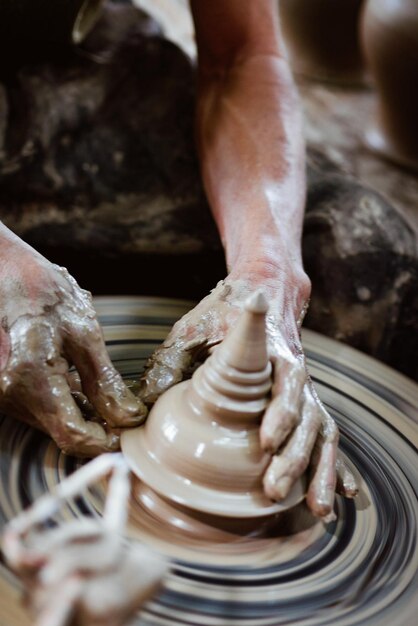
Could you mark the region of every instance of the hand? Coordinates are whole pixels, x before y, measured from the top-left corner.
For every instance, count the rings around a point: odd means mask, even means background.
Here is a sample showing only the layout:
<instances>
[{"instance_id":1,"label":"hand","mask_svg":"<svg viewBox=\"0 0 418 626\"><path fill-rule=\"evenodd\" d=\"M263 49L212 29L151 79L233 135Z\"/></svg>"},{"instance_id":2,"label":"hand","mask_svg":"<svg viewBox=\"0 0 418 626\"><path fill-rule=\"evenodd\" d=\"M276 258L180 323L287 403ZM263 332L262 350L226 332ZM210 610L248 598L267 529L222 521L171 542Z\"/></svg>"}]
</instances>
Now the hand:
<instances>
[{"instance_id":1,"label":"hand","mask_svg":"<svg viewBox=\"0 0 418 626\"><path fill-rule=\"evenodd\" d=\"M300 341L299 328L303 314L295 315L298 304L290 303L289 290L270 290L266 294L271 304L267 320L269 351L274 373L271 401L263 417L260 432L261 446L273 456L264 478L265 493L273 500L284 499L297 479L309 468L312 476L307 495L307 503L313 514L329 522L332 518L335 487L346 496L355 496L356 488L354 478L339 458L337 461L338 428L320 401L306 372L304 355ZM196 362L203 360L211 347L222 340L241 312L244 302L257 286L253 281L234 279L230 277L218 284L216 288L193 309L176 323L165 341L150 358L147 369L142 380L141 396L146 403L155 402L159 395L179 381L196 366Z\"/></svg>"},{"instance_id":2,"label":"hand","mask_svg":"<svg viewBox=\"0 0 418 626\"><path fill-rule=\"evenodd\" d=\"M145 418L146 409L125 386L120 375L111 364L89 293L81 289L65 269L55 266L15 237L7 236L1 242L0 263L0 410L47 432L65 453L88 456L119 449L119 435L110 429L137 425ZM68 373L71 363L77 368L83 391L96 412L96 421L85 421L71 393Z\"/></svg>"}]
</instances>

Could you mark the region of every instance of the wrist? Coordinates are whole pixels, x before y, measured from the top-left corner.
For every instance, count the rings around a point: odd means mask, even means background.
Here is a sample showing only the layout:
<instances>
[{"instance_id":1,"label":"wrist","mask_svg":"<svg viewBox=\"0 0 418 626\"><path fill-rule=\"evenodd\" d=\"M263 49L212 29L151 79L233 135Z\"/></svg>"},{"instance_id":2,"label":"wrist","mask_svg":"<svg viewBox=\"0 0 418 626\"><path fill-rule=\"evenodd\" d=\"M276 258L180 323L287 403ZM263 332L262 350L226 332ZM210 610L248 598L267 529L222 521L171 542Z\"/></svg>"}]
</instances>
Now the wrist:
<instances>
[{"instance_id":1,"label":"wrist","mask_svg":"<svg viewBox=\"0 0 418 626\"><path fill-rule=\"evenodd\" d=\"M269 257L254 256L251 258L239 259L230 270L228 279L235 281L242 281L247 284L249 290L263 289L268 299L275 303L275 308L292 323L298 324L306 309L311 291L311 282L303 267L301 259L293 259L283 255L280 259Z\"/></svg>"}]
</instances>

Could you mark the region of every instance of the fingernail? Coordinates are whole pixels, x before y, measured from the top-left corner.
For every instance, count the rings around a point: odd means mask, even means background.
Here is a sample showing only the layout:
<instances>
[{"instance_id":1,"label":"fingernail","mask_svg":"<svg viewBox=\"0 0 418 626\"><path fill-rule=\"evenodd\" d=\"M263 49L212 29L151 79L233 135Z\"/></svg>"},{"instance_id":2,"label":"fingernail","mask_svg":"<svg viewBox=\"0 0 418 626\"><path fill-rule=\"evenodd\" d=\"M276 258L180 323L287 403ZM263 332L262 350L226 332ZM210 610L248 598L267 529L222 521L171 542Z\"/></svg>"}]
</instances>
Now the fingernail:
<instances>
[{"instance_id":1,"label":"fingernail","mask_svg":"<svg viewBox=\"0 0 418 626\"><path fill-rule=\"evenodd\" d=\"M317 498L314 506L312 507L315 515L321 518L321 519L326 522L335 520L335 515L333 511L333 505L335 494L334 490L328 487L323 494L323 497Z\"/></svg>"},{"instance_id":2,"label":"fingernail","mask_svg":"<svg viewBox=\"0 0 418 626\"><path fill-rule=\"evenodd\" d=\"M350 480L343 483L342 495L343 495L348 498L353 498L358 494L359 490L359 489L357 485L354 480Z\"/></svg>"}]
</instances>

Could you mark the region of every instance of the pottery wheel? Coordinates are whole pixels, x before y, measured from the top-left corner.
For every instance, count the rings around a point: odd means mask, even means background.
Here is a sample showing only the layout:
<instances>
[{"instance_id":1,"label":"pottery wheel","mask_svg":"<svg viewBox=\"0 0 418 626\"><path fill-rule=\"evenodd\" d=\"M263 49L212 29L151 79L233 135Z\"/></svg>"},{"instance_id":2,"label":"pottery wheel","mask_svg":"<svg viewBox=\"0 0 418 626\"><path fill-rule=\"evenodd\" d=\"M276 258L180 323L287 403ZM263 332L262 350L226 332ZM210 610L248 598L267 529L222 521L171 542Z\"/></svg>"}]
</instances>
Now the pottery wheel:
<instances>
[{"instance_id":1,"label":"pottery wheel","mask_svg":"<svg viewBox=\"0 0 418 626\"><path fill-rule=\"evenodd\" d=\"M146 493L136 499L131 516L130 534L150 543L174 557L174 566L161 593L148 604L133 623L137 626L164 625L195 625L220 626L244 624L255 626L290 624L301 626L350 625L409 626L415 623L418 610L418 544L417 540L418 504L417 499L418 387L394 371L351 349L309 331L304 331L303 340L311 374L321 398L338 423L341 433L341 448L356 476L361 476L359 497L353 501L336 498L337 521L325 527L316 523L290 538L263 540L260 545L228 531L222 539L216 536L210 550L189 541L188 545L174 545L173 538L157 536L151 512L140 506L146 499ZM4 523L78 467L81 461L63 455L47 437L15 421L0 417L0 524ZM190 308L190 303L156 298L98 298L96 304L111 357L125 377L134 378L141 372L146 358L165 336L175 320ZM31 623L19 606L20 585L4 566L0 564L0 625L5 626L25 626ZM68 505L60 515L65 518L86 513L100 515L104 490L99 486Z\"/></svg>"}]
</instances>

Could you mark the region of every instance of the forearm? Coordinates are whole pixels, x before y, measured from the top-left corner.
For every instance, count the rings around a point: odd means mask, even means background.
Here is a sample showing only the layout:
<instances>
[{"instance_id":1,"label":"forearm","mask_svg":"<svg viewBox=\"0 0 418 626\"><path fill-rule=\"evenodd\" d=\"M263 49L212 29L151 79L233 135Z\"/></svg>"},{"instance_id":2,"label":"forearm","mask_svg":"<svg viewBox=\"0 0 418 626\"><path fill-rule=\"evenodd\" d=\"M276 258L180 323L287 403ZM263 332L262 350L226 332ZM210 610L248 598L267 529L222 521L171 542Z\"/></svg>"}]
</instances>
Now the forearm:
<instances>
[{"instance_id":1,"label":"forearm","mask_svg":"<svg viewBox=\"0 0 418 626\"><path fill-rule=\"evenodd\" d=\"M300 241L305 197L304 152L299 108L292 80L285 60L276 55L251 56L223 72L212 72L201 68L197 118L197 133L203 178L209 202L224 244L230 270L243 269L245 265L286 269L288 263L301 268Z\"/></svg>"}]
</instances>

